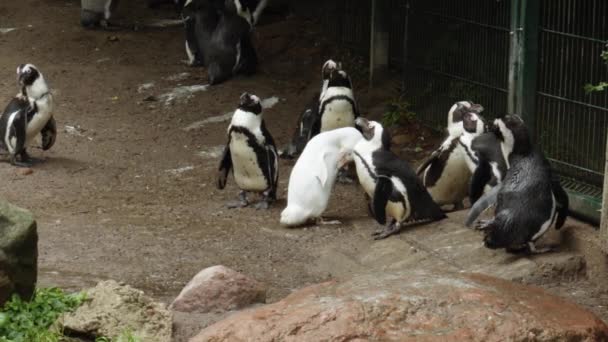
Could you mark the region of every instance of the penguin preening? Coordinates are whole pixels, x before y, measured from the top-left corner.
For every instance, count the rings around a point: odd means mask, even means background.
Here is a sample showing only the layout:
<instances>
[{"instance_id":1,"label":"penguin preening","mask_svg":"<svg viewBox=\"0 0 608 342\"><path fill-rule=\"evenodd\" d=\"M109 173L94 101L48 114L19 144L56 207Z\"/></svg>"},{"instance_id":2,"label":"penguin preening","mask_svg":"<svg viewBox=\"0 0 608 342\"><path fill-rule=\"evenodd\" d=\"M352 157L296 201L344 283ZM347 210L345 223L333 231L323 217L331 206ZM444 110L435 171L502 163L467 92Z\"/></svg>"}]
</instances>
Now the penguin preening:
<instances>
[{"instance_id":1,"label":"penguin preening","mask_svg":"<svg viewBox=\"0 0 608 342\"><path fill-rule=\"evenodd\" d=\"M449 120L453 125L459 125L458 129L448 127L448 136L443 142L419 167L416 172L435 202L440 205L454 205L453 210L459 210L463 208L463 201L468 195L471 175L471 171L467 163L471 158L470 153L463 141L466 132L471 138L483 132L484 128L483 122L472 119L463 122L465 115L474 118L483 110L483 106L466 101L466 106L462 101L453 105L448 114ZM457 118L458 123L454 123L453 118Z\"/></svg>"},{"instance_id":2,"label":"penguin preening","mask_svg":"<svg viewBox=\"0 0 608 342\"><path fill-rule=\"evenodd\" d=\"M12 165L26 167L31 165L32 158L27 154L27 148L38 134L42 134L42 149L47 150L52 147L56 139L56 125L52 115L54 104L51 92L41 72L33 64L23 64L17 67L17 75L20 91L9 103L0 118L0 137L2 137L2 145L9 153Z\"/></svg>"},{"instance_id":3,"label":"penguin preening","mask_svg":"<svg viewBox=\"0 0 608 342\"><path fill-rule=\"evenodd\" d=\"M507 161L504 156L501 149L501 144L495 134L486 131L486 126L483 117L472 113L468 113L463 116L463 124L465 131L461 139L463 146L466 150L467 154L466 160L472 174L469 191L469 197L472 205L486 192L501 183L506 174L507 166ZM481 122L483 129L483 133L479 134L480 130L478 128L475 134L465 128L475 125L478 127Z\"/></svg>"},{"instance_id":4,"label":"penguin preening","mask_svg":"<svg viewBox=\"0 0 608 342\"><path fill-rule=\"evenodd\" d=\"M372 200L372 210L374 217L378 223L385 224L387 215L392 219L391 223L383 229L373 233L374 239L382 239L399 232L404 223L429 222L439 220L446 217L439 206L435 203L414 171L408 164L390 151L390 134L377 122L358 117L356 124L363 131L363 137L354 148L353 155L359 181L366 193Z\"/></svg>"},{"instance_id":5,"label":"penguin preening","mask_svg":"<svg viewBox=\"0 0 608 342\"><path fill-rule=\"evenodd\" d=\"M558 179L554 177L549 163L541 151L534 147L530 139L528 130L519 116L513 115L506 115L503 119L495 119L492 131L501 142L501 150L508 161L509 167L503 182L479 199L471 209L465 222L467 226L471 226L480 214L491 205L496 204L494 218L487 221L480 221L477 227L485 231L484 243L486 247L494 249L499 248L506 248L508 252L527 251L533 253L539 253L551 250L547 248L537 249L535 243L552 225L557 229L562 227L568 214L568 197L560 184Z\"/></svg>"},{"instance_id":6,"label":"penguin preening","mask_svg":"<svg viewBox=\"0 0 608 342\"><path fill-rule=\"evenodd\" d=\"M273 139L266 127L262 115L262 108L260 100L257 96L246 93L241 95L238 108L234 113L228 129L228 141L222 155L219 169L218 188L223 189L226 185L228 174L232 171L237 186L241 189L238 202L228 204L229 209L248 206L247 192L255 192L263 194L263 199L254 206L258 209L267 209L276 198L276 194L278 182L278 157L276 147Z\"/></svg>"},{"instance_id":7,"label":"penguin preening","mask_svg":"<svg viewBox=\"0 0 608 342\"><path fill-rule=\"evenodd\" d=\"M257 65L257 55L252 42L250 22L239 13L237 9L241 7L239 0L230 1L210 0L189 0L185 3L182 15L186 34L186 52L191 66L206 65L210 84L218 84L237 74L244 74L249 75L255 72ZM239 2L239 6L234 5Z\"/></svg>"},{"instance_id":8,"label":"penguin preening","mask_svg":"<svg viewBox=\"0 0 608 342\"><path fill-rule=\"evenodd\" d=\"M310 140L302 152L290 174L288 189L288 201L287 206L281 214L280 223L287 226L295 226L303 224L310 220L320 218L327 206L332 189L336 179L338 170L342 164L350 160L354 146L362 139L361 133L353 127L347 127L321 133Z\"/></svg>"},{"instance_id":9,"label":"penguin preening","mask_svg":"<svg viewBox=\"0 0 608 342\"><path fill-rule=\"evenodd\" d=\"M335 70L341 70L341 64L330 59L326 61L322 67L321 76L322 82L320 91L314 94L311 100L299 117L297 122L297 126L290 143L282 150L280 155L281 157L290 159L300 154L310 139L317 135L320 131L320 124L319 109L320 101L327 89L331 73Z\"/></svg>"}]
</instances>

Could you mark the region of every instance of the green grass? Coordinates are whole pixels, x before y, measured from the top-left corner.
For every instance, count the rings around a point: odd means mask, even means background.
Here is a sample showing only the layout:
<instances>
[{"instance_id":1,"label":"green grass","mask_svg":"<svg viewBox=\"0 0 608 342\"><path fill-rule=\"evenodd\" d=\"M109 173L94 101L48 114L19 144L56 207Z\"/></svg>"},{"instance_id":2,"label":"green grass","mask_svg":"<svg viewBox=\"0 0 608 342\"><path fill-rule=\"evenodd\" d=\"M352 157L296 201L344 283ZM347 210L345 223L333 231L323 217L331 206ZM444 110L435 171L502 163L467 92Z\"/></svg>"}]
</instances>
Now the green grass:
<instances>
[{"instance_id":1,"label":"green grass","mask_svg":"<svg viewBox=\"0 0 608 342\"><path fill-rule=\"evenodd\" d=\"M401 97L400 97L388 103L386 112L383 115L382 122L383 126L390 127L392 126L406 124L411 122L415 119L416 115L415 113L409 110L410 106L410 103L406 101Z\"/></svg>"},{"instance_id":2,"label":"green grass","mask_svg":"<svg viewBox=\"0 0 608 342\"><path fill-rule=\"evenodd\" d=\"M0 342L59 342L64 340L63 332L52 326L62 313L73 311L81 305L86 298L86 294L83 292L68 294L57 288L43 288L37 289L32 300L28 302L15 295L8 301L0 311ZM135 336L130 331L126 331L114 339L99 336L95 342L142 342Z\"/></svg>"}]
</instances>

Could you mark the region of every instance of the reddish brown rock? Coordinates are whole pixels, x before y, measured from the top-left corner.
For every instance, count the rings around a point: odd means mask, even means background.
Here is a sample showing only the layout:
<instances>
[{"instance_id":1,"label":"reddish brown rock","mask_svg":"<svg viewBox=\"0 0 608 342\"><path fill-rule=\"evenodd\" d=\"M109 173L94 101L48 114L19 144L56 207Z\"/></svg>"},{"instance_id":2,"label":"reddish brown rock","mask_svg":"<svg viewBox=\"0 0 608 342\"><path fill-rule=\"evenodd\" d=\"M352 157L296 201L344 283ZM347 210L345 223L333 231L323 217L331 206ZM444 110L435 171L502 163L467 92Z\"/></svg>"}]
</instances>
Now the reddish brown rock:
<instances>
[{"instance_id":1,"label":"reddish brown rock","mask_svg":"<svg viewBox=\"0 0 608 342\"><path fill-rule=\"evenodd\" d=\"M344 282L329 282L308 287L296 292L277 303L240 312L203 330L190 342L236 341L460 341L608 341L608 326L591 313L563 299L550 295L540 288L523 285L487 276L468 274L417 272L404 272L366 275Z\"/></svg>"},{"instance_id":2,"label":"reddish brown rock","mask_svg":"<svg viewBox=\"0 0 608 342\"><path fill-rule=\"evenodd\" d=\"M205 269L198 273L184 288L171 305L170 308L176 311L204 313L214 311L221 311L238 309L256 303L261 303L265 302L266 294L266 288L260 283L240 273L223 266L214 266Z\"/></svg>"}]
</instances>

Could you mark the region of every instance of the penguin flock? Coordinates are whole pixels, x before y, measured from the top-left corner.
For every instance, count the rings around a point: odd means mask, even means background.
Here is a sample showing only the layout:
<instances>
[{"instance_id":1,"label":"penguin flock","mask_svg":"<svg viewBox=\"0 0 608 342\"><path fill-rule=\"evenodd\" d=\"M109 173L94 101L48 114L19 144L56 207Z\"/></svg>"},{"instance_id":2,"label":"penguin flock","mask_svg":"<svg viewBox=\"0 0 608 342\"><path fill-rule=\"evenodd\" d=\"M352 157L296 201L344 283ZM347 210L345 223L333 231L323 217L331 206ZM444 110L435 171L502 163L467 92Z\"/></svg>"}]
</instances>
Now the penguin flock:
<instances>
[{"instance_id":1,"label":"penguin flock","mask_svg":"<svg viewBox=\"0 0 608 342\"><path fill-rule=\"evenodd\" d=\"M371 234L374 239L383 239L400 232L404 226L434 222L447 217L443 207L451 205L451 210L462 210L467 199L472 204L464 225L484 231L484 246L492 249L503 248L510 252L542 253L550 249L534 245L551 227L562 228L568 213L568 197L540 149L533 145L523 119L516 115L506 115L490 123L482 116L483 106L470 101L459 101L448 110L447 137L416 170L391 151L391 135L380 123L360 116L350 77L339 62L329 60L321 67L321 87L298 118L292 139L280 153L262 118L262 107L257 96L243 93L228 129L227 142L219 165L218 188L224 190L230 170L240 191L238 201L229 203L228 208L238 208L250 205L258 209L267 209L277 198L278 174L278 158L297 159L289 177L286 206L280 214L280 224L293 227L321 221L335 183L344 167L354 163L358 181L368 202L369 213L382 227ZM494 218L478 221L479 216L490 207L495 207ZM252 204L247 196L251 191L262 196L259 202Z\"/></svg>"}]
</instances>

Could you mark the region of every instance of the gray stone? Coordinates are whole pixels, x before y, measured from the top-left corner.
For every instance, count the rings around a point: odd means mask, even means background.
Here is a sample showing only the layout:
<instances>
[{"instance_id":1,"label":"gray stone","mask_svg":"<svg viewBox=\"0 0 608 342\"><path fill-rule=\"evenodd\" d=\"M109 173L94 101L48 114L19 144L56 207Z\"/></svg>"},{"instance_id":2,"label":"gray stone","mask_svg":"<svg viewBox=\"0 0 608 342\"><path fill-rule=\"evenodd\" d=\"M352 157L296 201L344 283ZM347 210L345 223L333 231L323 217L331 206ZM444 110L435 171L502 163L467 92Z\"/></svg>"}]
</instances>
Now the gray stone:
<instances>
[{"instance_id":1,"label":"gray stone","mask_svg":"<svg viewBox=\"0 0 608 342\"><path fill-rule=\"evenodd\" d=\"M31 298L35 289L37 278L37 260L38 254L37 245L38 239L36 223L32 215L29 211L14 206L3 200L0 200L0 306L14 293L25 299Z\"/></svg>"},{"instance_id":2,"label":"gray stone","mask_svg":"<svg viewBox=\"0 0 608 342\"><path fill-rule=\"evenodd\" d=\"M100 282L94 288L84 291L88 294L85 303L73 312L64 314L58 319L57 324L64 329L67 335L90 336L90 337L105 336L113 339L128 331L143 341L150 342L171 342L172 330L172 313L166 309L165 304L155 302L141 291L126 285L120 285L114 280Z\"/></svg>"}]
</instances>

